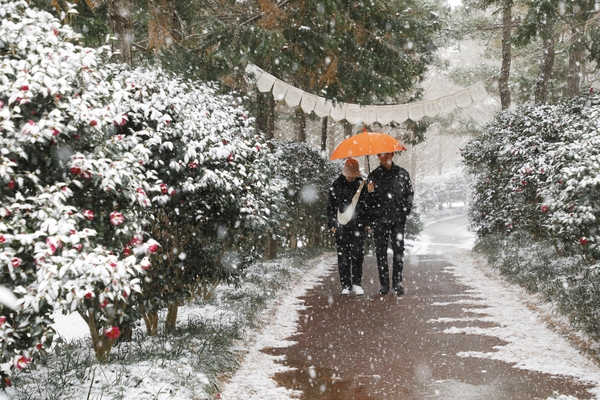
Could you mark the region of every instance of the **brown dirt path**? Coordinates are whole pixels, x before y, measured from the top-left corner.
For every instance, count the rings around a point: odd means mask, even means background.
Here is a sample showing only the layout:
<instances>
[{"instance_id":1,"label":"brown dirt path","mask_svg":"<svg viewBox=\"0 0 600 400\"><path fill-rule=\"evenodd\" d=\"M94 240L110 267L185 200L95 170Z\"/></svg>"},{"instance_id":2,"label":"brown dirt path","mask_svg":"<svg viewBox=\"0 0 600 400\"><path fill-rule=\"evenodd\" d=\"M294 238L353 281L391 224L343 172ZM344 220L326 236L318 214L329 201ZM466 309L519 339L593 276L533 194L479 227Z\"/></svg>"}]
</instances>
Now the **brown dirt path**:
<instances>
[{"instance_id":1,"label":"brown dirt path","mask_svg":"<svg viewBox=\"0 0 600 400\"><path fill-rule=\"evenodd\" d=\"M458 357L460 351L493 351L493 347L504 343L498 339L485 336L441 333L445 325L427 322L441 317L452 318L470 317L460 304L439 305L439 303L454 303L461 298L473 300L450 273L444 272L449 263L439 256L405 256L405 282L406 296L378 295L379 288L374 257L365 257L363 286L366 296L341 296L337 272L334 267L322 284L310 290L304 298L306 309L300 312L298 334L290 338L297 343L290 347L264 350L269 354L285 356L283 364L296 369L275 375L276 381L284 387L302 391L302 399L355 400L368 399L546 399L556 393L574 396L580 399L590 398L585 385L567 378L514 368L510 364L496 360ZM455 326L485 326L483 321L455 322Z\"/></svg>"}]
</instances>

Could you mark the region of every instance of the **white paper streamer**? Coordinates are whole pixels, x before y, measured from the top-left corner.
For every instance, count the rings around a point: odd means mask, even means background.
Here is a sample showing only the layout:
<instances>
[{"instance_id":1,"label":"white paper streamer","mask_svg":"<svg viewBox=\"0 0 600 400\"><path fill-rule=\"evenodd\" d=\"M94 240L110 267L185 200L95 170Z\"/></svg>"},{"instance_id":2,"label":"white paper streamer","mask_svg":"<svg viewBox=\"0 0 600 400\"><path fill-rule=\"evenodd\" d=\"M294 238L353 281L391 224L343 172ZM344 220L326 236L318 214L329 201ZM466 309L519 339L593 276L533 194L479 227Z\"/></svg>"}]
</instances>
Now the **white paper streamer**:
<instances>
[{"instance_id":1,"label":"white paper streamer","mask_svg":"<svg viewBox=\"0 0 600 400\"><path fill-rule=\"evenodd\" d=\"M469 106L471 104L472 100L468 90L463 90L454 94L453 97L457 106L461 108L465 108Z\"/></svg>"},{"instance_id":2,"label":"white paper streamer","mask_svg":"<svg viewBox=\"0 0 600 400\"><path fill-rule=\"evenodd\" d=\"M318 116L322 118L323 118L330 115L330 110L331 112L332 105L331 101L325 99L321 97L317 97L317 100L314 109L314 113Z\"/></svg>"},{"instance_id":3,"label":"white paper streamer","mask_svg":"<svg viewBox=\"0 0 600 400\"><path fill-rule=\"evenodd\" d=\"M272 90L273 95L275 100L280 101L284 99L286 95L289 85L286 83L278 79L276 79L273 85Z\"/></svg>"},{"instance_id":4,"label":"white paper streamer","mask_svg":"<svg viewBox=\"0 0 600 400\"><path fill-rule=\"evenodd\" d=\"M422 119L424 115L423 106L424 105L420 102L416 103L408 104L408 114L410 119L416 122Z\"/></svg>"},{"instance_id":5,"label":"white paper streamer","mask_svg":"<svg viewBox=\"0 0 600 400\"><path fill-rule=\"evenodd\" d=\"M339 102L334 106L332 101L323 98L303 91L288 84L276 78L253 64L247 63L245 70L244 78L250 83L254 82L260 92L272 91L275 100L284 100L291 107L300 106L305 113L314 112L318 117L323 118L329 116L336 122L346 119L349 123L356 124L362 122L368 126L376 121L382 125L386 125L393 121L403 123L409 118L414 121L418 121L425 116L434 117L441 113L451 113L457 106L463 108L467 107L474 101L483 102L488 95L483 81L453 94L430 100L414 103L395 105L371 105L363 106Z\"/></svg>"},{"instance_id":6,"label":"white paper streamer","mask_svg":"<svg viewBox=\"0 0 600 400\"><path fill-rule=\"evenodd\" d=\"M388 105L386 106L377 106L377 122L378 122L382 125L386 125L390 123L393 119L393 107L395 106Z\"/></svg>"},{"instance_id":7,"label":"white paper streamer","mask_svg":"<svg viewBox=\"0 0 600 400\"><path fill-rule=\"evenodd\" d=\"M304 92L301 90L291 86L289 86L286 93L285 100L289 107L295 107L299 105L303 96Z\"/></svg>"},{"instance_id":8,"label":"white paper streamer","mask_svg":"<svg viewBox=\"0 0 600 400\"><path fill-rule=\"evenodd\" d=\"M257 81L259 77L264 71L255 65L254 64L248 63L245 69L245 72L244 77L247 83L254 83Z\"/></svg>"},{"instance_id":9,"label":"white paper streamer","mask_svg":"<svg viewBox=\"0 0 600 400\"><path fill-rule=\"evenodd\" d=\"M380 106L366 106L362 108L362 122L367 125L370 125L376 121L378 117L378 107Z\"/></svg>"},{"instance_id":10,"label":"white paper streamer","mask_svg":"<svg viewBox=\"0 0 600 400\"><path fill-rule=\"evenodd\" d=\"M260 92L266 92L270 91L273 86L274 83L276 78L268 73L267 72L263 72L258 78L256 84L257 87Z\"/></svg>"},{"instance_id":11,"label":"white paper streamer","mask_svg":"<svg viewBox=\"0 0 600 400\"><path fill-rule=\"evenodd\" d=\"M397 106L393 106L392 110L393 112L392 116L392 120L398 123L402 123L406 121L408 118L408 110L406 105L395 105Z\"/></svg>"},{"instance_id":12,"label":"white paper streamer","mask_svg":"<svg viewBox=\"0 0 600 400\"><path fill-rule=\"evenodd\" d=\"M346 118L347 107L348 105L344 103L337 103L335 106L331 106L330 113L330 117L336 122L338 122Z\"/></svg>"},{"instance_id":13,"label":"white paper streamer","mask_svg":"<svg viewBox=\"0 0 600 400\"><path fill-rule=\"evenodd\" d=\"M485 86L483 82L480 82L468 88L469 93L473 101L482 102L487 96L487 92Z\"/></svg>"},{"instance_id":14,"label":"white paper streamer","mask_svg":"<svg viewBox=\"0 0 600 400\"><path fill-rule=\"evenodd\" d=\"M423 112L425 116L430 117L434 117L440 112L440 108L437 100L428 100L430 101L425 101L421 104L423 104Z\"/></svg>"},{"instance_id":15,"label":"white paper streamer","mask_svg":"<svg viewBox=\"0 0 600 400\"><path fill-rule=\"evenodd\" d=\"M354 104L347 104L346 113L346 117L345 117L348 122L352 124L357 124L361 122L362 120L361 112L361 108L360 105Z\"/></svg>"},{"instance_id":16,"label":"white paper streamer","mask_svg":"<svg viewBox=\"0 0 600 400\"><path fill-rule=\"evenodd\" d=\"M449 96L445 96L438 99L438 104L442 113L449 113L453 111L455 109L456 105L452 96L450 94Z\"/></svg>"},{"instance_id":17,"label":"white paper streamer","mask_svg":"<svg viewBox=\"0 0 600 400\"><path fill-rule=\"evenodd\" d=\"M307 93L303 93L301 103L301 107L304 112L308 114L312 112L315 108L317 102L318 96L311 94ZM325 114L327 115L330 113L328 112Z\"/></svg>"}]
</instances>

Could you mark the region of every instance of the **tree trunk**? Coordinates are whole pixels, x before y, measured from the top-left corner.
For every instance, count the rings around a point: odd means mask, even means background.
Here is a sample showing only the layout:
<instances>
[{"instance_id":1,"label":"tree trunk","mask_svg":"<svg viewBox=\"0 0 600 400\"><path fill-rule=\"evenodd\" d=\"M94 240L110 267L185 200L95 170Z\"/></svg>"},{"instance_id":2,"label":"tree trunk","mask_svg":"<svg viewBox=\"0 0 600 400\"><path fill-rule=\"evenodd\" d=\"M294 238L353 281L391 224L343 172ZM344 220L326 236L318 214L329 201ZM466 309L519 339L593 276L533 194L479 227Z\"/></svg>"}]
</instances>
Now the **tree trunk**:
<instances>
[{"instance_id":1,"label":"tree trunk","mask_svg":"<svg viewBox=\"0 0 600 400\"><path fill-rule=\"evenodd\" d=\"M327 138L328 128L328 117L324 117L323 119L322 117L321 139L321 151L324 155L326 151Z\"/></svg>"},{"instance_id":2,"label":"tree trunk","mask_svg":"<svg viewBox=\"0 0 600 400\"><path fill-rule=\"evenodd\" d=\"M296 111L295 111L299 121L298 125L297 142L302 143L306 143L306 115L301 108L297 108Z\"/></svg>"},{"instance_id":3,"label":"tree trunk","mask_svg":"<svg viewBox=\"0 0 600 400\"><path fill-rule=\"evenodd\" d=\"M511 103L511 96L509 86L509 81L511 65L511 47L512 25L512 0L503 0L503 9L502 13L503 23L502 46L502 60L501 69L498 80L501 104L501 108L504 110L509 108Z\"/></svg>"},{"instance_id":4,"label":"tree trunk","mask_svg":"<svg viewBox=\"0 0 600 400\"><path fill-rule=\"evenodd\" d=\"M116 46L118 51L120 52L120 58L122 62L131 65L132 63L132 50L133 34L131 12L131 4L130 0L108 0L108 12L107 16L108 20L108 25L117 38Z\"/></svg>"},{"instance_id":5,"label":"tree trunk","mask_svg":"<svg viewBox=\"0 0 600 400\"><path fill-rule=\"evenodd\" d=\"M270 260L275 259L277 255L277 239L272 237L275 235L271 232L268 236L267 241L267 245L266 258Z\"/></svg>"},{"instance_id":6,"label":"tree trunk","mask_svg":"<svg viewBox=\"0 0 600 400\"><path fill-rule=\"evenodd\" d=\"M266 131L266 138L267 142L271 143L274 138L275 120L275 101L273 96L269 96L267 101L268 105L268 111Z\"/></svg>"},{"instance_id":7,"label":"tree trunk","mask_svg":"<svg viewBox=\"0 0 600 400\"><path fill-rule=\"evenodd\" d=\"M181 24L176 12L174 0L159 0L158 4L151 0L148 3L150 14L153 16L148 25L149 33L149 41L148 50L152 49L157 51L170 46L176 41L181 40Z\"/></svg>"},{"instance_id":8,"label":"tree trunk","mask_svg":"<svg viewBox=\"0 0 600 400\"><path fill-rule=\"evenodd\" d=\"M534 103L537 105L545 104L547 100L547 86L552 72L555 55L553 33L554 27L554 23L549 23L544 26L542 36L544 39L544 52L541 63L538 78L535 87L535 98Z\"/></svg>"},{"instance_id":9,"label":"tree trunk","mask_svg":"<svg viewBox=\"0 0 600 400\"><path fill-rule=\"evenodd\" d=\"M290 237L290 249L294 250L297 249L297 238L296 234L291 234Z\"/></svg>"},{"instance_id":10,"label":"tree trunk","mask_svg":"<svg viewBox=\"0 0 600 400\"><path fill-rule=\"evenodd\" d=\"M258 131L267 132L268 128L268 114L267 110L268 104L267 94L258 91L257 96L257 103L258 109L256 119L257 129Z\"/></svg>"},{"instance_id":11,"label":"tree trunk","mask_svg":"<svg viewBox=\"0 0 600 400\"><path fill-rule=\"evenodd\" d=\"M178 309L180 304L179 300L175 300L174 302L168 304L168 311L165 324L165 330L168 331L172 331L176 326L177 317L178 313Z\"/></svg>"},{"instance_id":12,"label":"tree trunk","mask_svg":"<svg viewBox=\"0 0 600 400\"><path fill-rule=\"evenodd\" d=\"M107 338L106 336L100 333L97 325L95 316L94 312L91 308L87 314L79 311L79 313L87 324L89 329L93 347L96 357L99 362L104 362L109 358L111 349L118 338L112 339Z\"/></svg>"},{"instance_id":13,"label":"tree trunk","mask_svg":"<svg viewBox=\"0 0 600 400\"><path fill-rule=\"evenodd\" d=\"M583 57L582 50L577 40L579 35L577 29L573 27L572 32L573 36L575 39L573 44L571 47L569 55L569 61L567 83L567 97L572 97L578 94L580 89L580 82L581 64Z\"/></svg>"},{"instance_id":14,"label":"tree trunk","mask_svg":"<svg viewBox=\"0 0 600 400\"><path fill-rule=\"evenodd\" d=\"M349 123L345 121L343 123L344 135L344 139L349 137L352 136L352 128L353 128L352 124Z\"/></svg>"},{"instance_id":15,"label":"tree trunk","mask_svg":"<svg viewBox=\"0 0 600 400\"><path fill-rule=\"evenodd\" d=\"M146 313L142 315L146 326L148 336L154 336L158 334L158 322L159 320L158 313Z\"/></svg>"}]
</instances>

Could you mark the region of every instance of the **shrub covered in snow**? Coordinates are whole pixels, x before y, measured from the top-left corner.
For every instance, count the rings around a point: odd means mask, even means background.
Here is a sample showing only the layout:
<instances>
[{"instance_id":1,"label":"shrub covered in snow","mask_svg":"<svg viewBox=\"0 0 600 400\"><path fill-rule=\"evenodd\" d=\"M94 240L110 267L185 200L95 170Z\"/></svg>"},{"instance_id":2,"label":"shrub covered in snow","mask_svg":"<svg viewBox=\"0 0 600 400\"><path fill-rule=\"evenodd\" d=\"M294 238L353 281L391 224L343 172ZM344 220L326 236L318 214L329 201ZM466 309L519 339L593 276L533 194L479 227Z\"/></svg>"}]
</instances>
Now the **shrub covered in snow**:
<instances>
[{"instance_id":1,"label":"shrub covered in snow","mask_svg":"<svg viewBox=\"0 0 600 400\"><path fill-rule=\"evenodd\" d=\"M218 87L212 84L199 85L156 70L137 70L116 72L115 77L128 92L121 105L127 109L127 125L136 135L144 138L144 145L151 155L145 167L150 175L156 173L158 180L148 193L154 209L150 231L159 244L150 249L155 253L144 265L148 274L144 284L143 308L150 333L156 332L156 311L168 306L167 328L174 327L178 305L202 288L213 286L246 264L257 252L257 235L262 237L263 242L270 225L272 212L277 213L282 191L276 180L272 180L274 158L251 125L252 120L241 106L242 99L217 93Z\"/></svg>"},{"instance_id":2,"label":"shrub covered in snow","mask_svg":"<svg viewBox=\"0 0 600 400\"><path fill-rule=\"evenodd\" d=\"M547 240L553 245L560 256L580 254L591 262L600 258L600 232L596 229L600 215L600 124L600 98L592 94L576 98L569 102L550 106L528 106L501 113L487 128L484 134L464 148L463 155L466 163L476 179L475 186L476 192L472 210L472 219L476 223L480 235L497 232L509 233L515 230L527 231L537 240Z\"/></svg>"},{"instance_id":3,"label":"shrub covered in snow","mask_svg":"<svg viewBox=\"0 0 600 400\"><path fill-rule=\"evenodd\" d=\"M131 296L140 290L138 277L144 270L139 256L122 253L123 246L135 233L143 230L142 209L150 204L144 193L145 181L152 176L140 162L148 157L137 134L121 138L113 134L127 121L120 100L129 94L110 79L109 72L101 67L107 48L89 49L73 44L77 37L69 27L63 26L50 14L29 9L26 2L1 0L0 5L0 141L0 262L2 266L2 284L10 288L20 297L18 310L1 309L0 336L3 340L2 362L12 368L22 368L51 342L48 316L56 307L68 312L78 311L89 324L92 337L101 358L120 334L118 326L126 315L126 306Z\"/></svg>"},{"instance_id":4,"label":"shrub covered in snow","mask_svg":"<svg viewBox=\"0 0 600 400\"><path fill-rule=\"evenodd\" d=\"M338 162L332 162L323 157L318 150L306 144L300 143L282 142L277 144L275 151L278 165L276 172L285 185L284 193L285 201L283 205L287 211L281 219L277 233L282 242L294 249L298 240L312 246L325 244L328 237L326 209L327 205L329 188L333 181L341 172L342 164Z\"/></svg>"}]
</instances>

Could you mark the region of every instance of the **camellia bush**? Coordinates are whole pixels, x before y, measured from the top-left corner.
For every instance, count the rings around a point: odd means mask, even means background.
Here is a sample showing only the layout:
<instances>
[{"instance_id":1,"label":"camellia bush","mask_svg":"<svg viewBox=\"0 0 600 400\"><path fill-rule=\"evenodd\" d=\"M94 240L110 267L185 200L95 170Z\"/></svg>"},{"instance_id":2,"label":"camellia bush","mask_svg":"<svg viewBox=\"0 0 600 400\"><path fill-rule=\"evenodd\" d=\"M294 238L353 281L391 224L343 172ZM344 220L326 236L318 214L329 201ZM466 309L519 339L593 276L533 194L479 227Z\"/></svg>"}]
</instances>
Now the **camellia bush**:
<instances>
[{"instance_id":1,"label":"camellia bush","mask_svg":"<svg viewBox=\"0 0 600 400\"><path fill-rule=\"evenodd\" d=\"M468 145L463 152L465 162L475 179L475 195L470 213L478 234L478 246L488 257L490 263L511 279L533 292L539 292L552 301L560 312L567 316L574 326L583 330L595 340L600 342L600 256L598 223L600 216L600 109L600 97L591 91L566 102L548 106L527 106L499 114L482 135Z\"/></svg>"},{"instance_id":2,"label":"camellia bush","mask_svg":"<svg viewBox=\"0 0 600 400\"><path fill-rule=\"evenodd\" d=\"M476 192L471 215L480 235L500 232L509 234L517 229L527 232L536 240L546 240L554 246L558 256L579 254L591 262L600 259L600 234L597 230L597 222L600 215L600 197L598 177L600 173L600 140L598 122L600 107L600 99L594 93L574 99L570 102L549 106L529 106L502 113L488 126L484 134L468 145L463 151L465 162L476 179L475 186Z\"/></svg>"},{"instance_id":3,"label":"camellia bush","mask_svg":"<svg viewBox=\"0 0 600 400\"><path fill-rule=\"evenodd\" d=\"M280 142L276 144L275 152L278 167L275 171L283 182L284 186L283 194L285 199L283 205L287 211L278 222L278 228L276 234L284 246L295 249L299 240L310 246L321 246L327 244L327 238L332 237L327 227L327 217L326 213L329 189L331 185L341 172L343 163L330 161L316 149L304 143Z\"/></svg>"},{"instance_id":4,"label":"camellia bush","mask_svg":"<svg viewBox=\"0 0 600 400\"><path fill-rule=\"evenodd\" d=\"M155 335L158 328L158 310L168 308L166 329L174 329L179 305L195 294L206 296L217 284L231 277L261 254L257 247L257 236L264 242L271 223L271 213L278 214L282 196L282 188L273 177L274 157L252 127L252 120L241 105L243 99L218 93L216 84L195 84L157 70L139 70L116 72L115 79L129 92L124 105L128 109L126 117L128 130L145 139L143 144L150 154L150 162L144 165L150 175L157 175L158 181L149 194L152 205L153 215L149 232L158 242L143 285L144 293L141 304L148 332Z\"/></svg>"},{"instance_id":5,"label":"camellia bush","mask_svg":"<svg viewBox=\"0 0 600 400\"><path fill-rule=\"evenodd\" d=\"M140 277L147 266L146 253L154 241L139 242L130 252L123 252L123 247L144 230L143 210L150 205L147 180L157 179L144 166L150 154L141 144L142 138L134 133L124 136L115 135L129 120L120 102L130 93L110 79L110 72L102 67L109 48L92 49L76 46L77 35L49 14L31 9L26 2L0 0L0 205L0 262L2 277L0 284L12 290L18 297L17 307L0 307L0 337L2 341L0 360L5 367L1 374L6 378L12 369L23 369L52 343L51 315L56 309L67 313L78 312L88 324L97 357L104 360L120 334L119 325L127 316L131 300L140 290Z\"/></svg>"}]
</instances>

